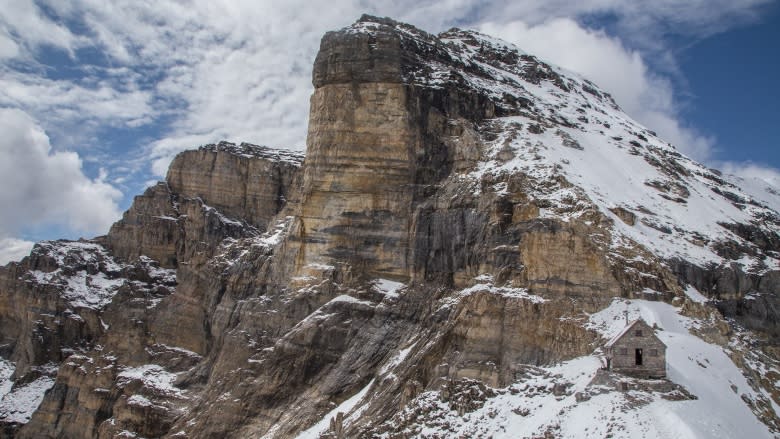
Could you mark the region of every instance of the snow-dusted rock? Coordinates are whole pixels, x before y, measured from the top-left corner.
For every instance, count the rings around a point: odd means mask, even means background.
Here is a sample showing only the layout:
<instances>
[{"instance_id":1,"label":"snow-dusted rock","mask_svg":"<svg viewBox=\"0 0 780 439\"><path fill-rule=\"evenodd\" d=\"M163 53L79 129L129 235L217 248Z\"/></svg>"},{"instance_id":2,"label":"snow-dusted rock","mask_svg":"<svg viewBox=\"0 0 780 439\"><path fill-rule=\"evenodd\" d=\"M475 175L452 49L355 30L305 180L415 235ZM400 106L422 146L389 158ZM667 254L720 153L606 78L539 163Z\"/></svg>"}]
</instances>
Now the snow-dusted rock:
<instances>
[{"instance_id":1,"label":"snow-dusted rock","mask_svg":"<svg viewBox=\"0 0 780 439\"><path fill-rule=\"evenodd\" d=\"M167 179L138 198L106 238L74 243L42 243L26 261L0 269L0 354L14 362L16 386L44 376L51 387L18 436L141 437L429 437L434 436L693 437L741 434L765 438L780 432L777 352L780 225L777 213L712 170L695 163L624 114L609 95L590 82L483 34L455 29L436 36L392 20L366 16L347 28L325 35L314 68L307 156L246 144L221 143L182 153L173 163ZM659 328L659 336L668 346L668 381L642 382L600 372L599 348L620 326L625 305Z\"/></svg>"}]
</instances>

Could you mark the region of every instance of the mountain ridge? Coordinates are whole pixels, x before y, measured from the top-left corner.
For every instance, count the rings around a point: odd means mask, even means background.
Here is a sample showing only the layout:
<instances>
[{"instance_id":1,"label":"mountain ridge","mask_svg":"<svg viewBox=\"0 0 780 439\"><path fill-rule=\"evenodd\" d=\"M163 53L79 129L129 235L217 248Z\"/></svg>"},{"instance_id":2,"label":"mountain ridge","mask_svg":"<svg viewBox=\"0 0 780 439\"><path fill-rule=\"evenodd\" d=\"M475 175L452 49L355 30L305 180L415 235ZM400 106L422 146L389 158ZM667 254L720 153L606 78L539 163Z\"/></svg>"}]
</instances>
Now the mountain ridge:
<instances>
[{"instance_id":1,"label":"mountain ridge","mask_svg":"<svg viewBox=\"0 0 780 439\"><path fill-rule=\"evenodd\" d=\"M551 66L500 41L471 31L451 30L435 36L389 19L365 16L349 27L325 35L315 63L307 155L224 142L181 153L172 163L166 179L139 196L106 236L91 241L40 243L28 258L0 269L0 321L3 370L15 370L0 407L4 435L16 437L319 437L378 437L546 435L569 437L586 427L596 435L664 437L672 433L658 425L672 421L690 438L720 423L725 435L741 431L768 437L778 432L777 290L780 285L779 216L707 168L692 161L623 114L611 98L592 83ZM599 371L599 346L619 329L623 308L657 325L670 348L669 379L680 387L645 388L640 381L629 381L634 393L617 392L617 378ZM699 425L673 416L678 409L702 417ZM14 412L15 400L33 408Z\"/></svg>"}]
</instances>

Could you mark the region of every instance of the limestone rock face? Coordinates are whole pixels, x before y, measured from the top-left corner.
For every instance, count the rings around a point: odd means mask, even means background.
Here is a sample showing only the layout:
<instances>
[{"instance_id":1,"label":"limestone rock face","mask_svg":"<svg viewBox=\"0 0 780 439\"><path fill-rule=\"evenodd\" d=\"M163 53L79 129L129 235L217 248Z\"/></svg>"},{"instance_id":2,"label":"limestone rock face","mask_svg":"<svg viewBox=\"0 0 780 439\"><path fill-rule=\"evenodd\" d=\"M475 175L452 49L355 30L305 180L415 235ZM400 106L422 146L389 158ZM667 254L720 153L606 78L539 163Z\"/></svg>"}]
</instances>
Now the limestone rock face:
<instances>
[{"instance_id":1,"label":"limestone rock face","mask_svg":"<svg viewBox=\"0 0 780 439\"><path fill-rule=\"evenodd\" d=\"M697 329L705 339L726 344L731 331L761 341L763 361L778 365L774 335L777 327L777 214L749 198L702 166L688 160L624 116L609 95L586 80L572 76L482 34L454 29L436 36L392 20L365 16L348 28L326 34L315 62L306 155L224 142L181 153L172 163L166 179L141 195L107 235L92 241L41 243L26 260L0 268L0 356L14 364L13 388L3 401L12 401L33 383L41 389L39 407L22 417L0 409L5 434L17 437L292 437L311 428L312 437L359 437L420 431L396 420L423 419L405 413L444 404L461 417L520 382L554 378L538 368L590 355L604 341L588 322L617 298L644 298L681 305L680 311L709 322ZM694 225L679 214L687 204L711 203L731 218ZM624 171L643 180L631 187L631 200L611 192L612 180L598 180ZM780 425L767 399L750 407L769 426ZM549 390L556 398L570 397L567 385L558 379ZM748 373L759 376L758 364L735 355ZM755 380L757 390L772 387L773 379ZM753 226L735 226L737 218ZM547 392L526 386L525 392Z\"/></svg>"},{"instance_id":2,"label":"limestone rock face","mask_svg":"<svg viewBox=\"0 0 780 439\"><path fill-rule=\"evenodd\" d=\"M15 376L22 377L38 368L60 363L73 352L91 346L105 331L101 318L103 311L112 304L117 294L134 294L154 289L154 294L168 295L173 282L173 274L156 269L156 264L145 258L132 265L119 265L99 243L90 241L68 242L53 242L37 243L30 256L19 263L11 264L0 273L3 291L0 307L3 318L0 322L6 351L10 352L9 359L16 364Z\"/></svg>"},{"instance_id":3,"label":"limestone rock face","mask_svg":"<svg viewBox=\"0 0 780 439\"><path fill-rule=\"evenodd\" d=\"M113 225L107 237L107 244L114 254L125 260L132 260L144 255L160 262L164 267L173 268L177 263L177 244L181 239L182 231L177 219L178 215L172 193L166 183L161 182L154 186L147 189L144 194L136 197L131 207L123 216L122 220Z\"/></svg>"},{"instance_id":4,"label":"limestone rock face","mask_svg":"<svg viewBox=\"0 0 780 439\"><path fill-rule=\"evenodd\" d=\"M190 267L213 257L222 241L261 235L259 228L285 204L300 162L300 155L246 145L236 146L225 142L183 154L201 154L198 160L177 159L176 172L192 175L221 160L248 170L243 175L229 175L233 183L247 185L256 171L269 178L265 194L242 193L231 212L244 212L249 216L233 219L203 201L219 197L212 192L188 195L172 191L170 182L162 182L148 189L113 227L107 236L84 242L52 242L38 244L29 258L0 270L0 324L2 328L3 355L13 363L16 387L23 393L26 383L53 385L32 420L18 434L24 437L58 436L63 437L111 436L128 428L145 436L159 436L168 430L171 421L180 415L181 391L155 387L157 382L135 384L121 373L153 363L165 378L192 368L209 344L208 322L204 322L203 304L185 292L202 275ZM184 284L184 293L170 298L178 281ZM15 432L19 424L10 423L8 431ZM114 413L110 428L103 422ZM219 183L219 175L204 175ZM257 197L267 199L270 206L257 201ZM64 417L62 407L74 412Z\"/></svg>"},{"instance_id":5,"label":"limestone rock face","mask_svg":"<svg viewBox=\"0 0 780 439\"><path fill-rule=\"evenodd\" d=\"M335 261L347 261L352 265L359 265L369 273L407 279L408 231L413 192L415 153L409 146L414 144L416 134L406 113L407 92L402 84L369 83L355 86L347 84L329 84L317 89L312 97L307 160L304 167L300 225L302 264L322 263L331 264Z\"/></svg>"},{"instance_id":6,"label":"limestone rock face","mask_svg":"<svg viewBox=\"0 0 780 439\"><path fill-rule=\"evenodd\" d=\"M264 232L268 223L288 201L294 189L294 179L303 159L302 154L287 151L275 150L245 143L238 145L225 142L214 145L208 145L195 151L186 151L178 155L170 165L166 180L172 192L186 198L200 198L204 204L214 208L230 218L238 218Z\"/></svg>"}]
</instances>

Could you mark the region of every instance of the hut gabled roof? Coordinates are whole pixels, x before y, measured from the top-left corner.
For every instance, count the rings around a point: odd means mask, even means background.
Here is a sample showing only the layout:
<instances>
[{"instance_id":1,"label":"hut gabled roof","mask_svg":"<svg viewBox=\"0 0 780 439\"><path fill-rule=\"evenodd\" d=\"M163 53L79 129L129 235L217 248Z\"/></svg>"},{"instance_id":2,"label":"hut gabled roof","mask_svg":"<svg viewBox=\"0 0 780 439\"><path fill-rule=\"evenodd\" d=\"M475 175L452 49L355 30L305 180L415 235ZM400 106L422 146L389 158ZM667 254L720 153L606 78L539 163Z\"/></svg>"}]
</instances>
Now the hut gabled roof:
<instances>
[{"instance_id":1,"label":"hut gabled roof","mask_svg":"<svg viewBox=\"0 0 780 439\"><path fill-rule=\"evenodd\" d=\"M646 326L650 327L652 329L644 320L640 317L628 323L625 328L624 328L617 334L610 339L605 345L606 348L610 348L615 343L630 331L637 323L642 322ZM655 334L654 329L651 333L654 337L659 338ZM659 339L660 342L666 346L663 342Z\"/></svg>"}]
</instances>

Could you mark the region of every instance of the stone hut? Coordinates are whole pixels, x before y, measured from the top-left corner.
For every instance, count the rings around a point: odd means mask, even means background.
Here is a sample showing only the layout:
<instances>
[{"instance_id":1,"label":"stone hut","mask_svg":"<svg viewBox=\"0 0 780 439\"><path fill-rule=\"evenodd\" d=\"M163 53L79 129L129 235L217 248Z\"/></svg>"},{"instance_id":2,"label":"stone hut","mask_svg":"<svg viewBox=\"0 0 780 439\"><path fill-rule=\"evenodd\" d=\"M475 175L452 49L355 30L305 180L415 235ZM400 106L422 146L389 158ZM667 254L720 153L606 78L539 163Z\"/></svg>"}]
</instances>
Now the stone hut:
<instances>
[{"instance_id":1,"label":"stone hut","mask_svg":"<svg viewBox=\"0 0 780 439\"><path fill-rule=\"evenodd\" d=\"M666 360L665 356L666 346L655 334L655 330L640 318L631 322L605 345L607 368L620 373L640 377L662 378L666 376Z\"/></svg>"}]
</instances>

